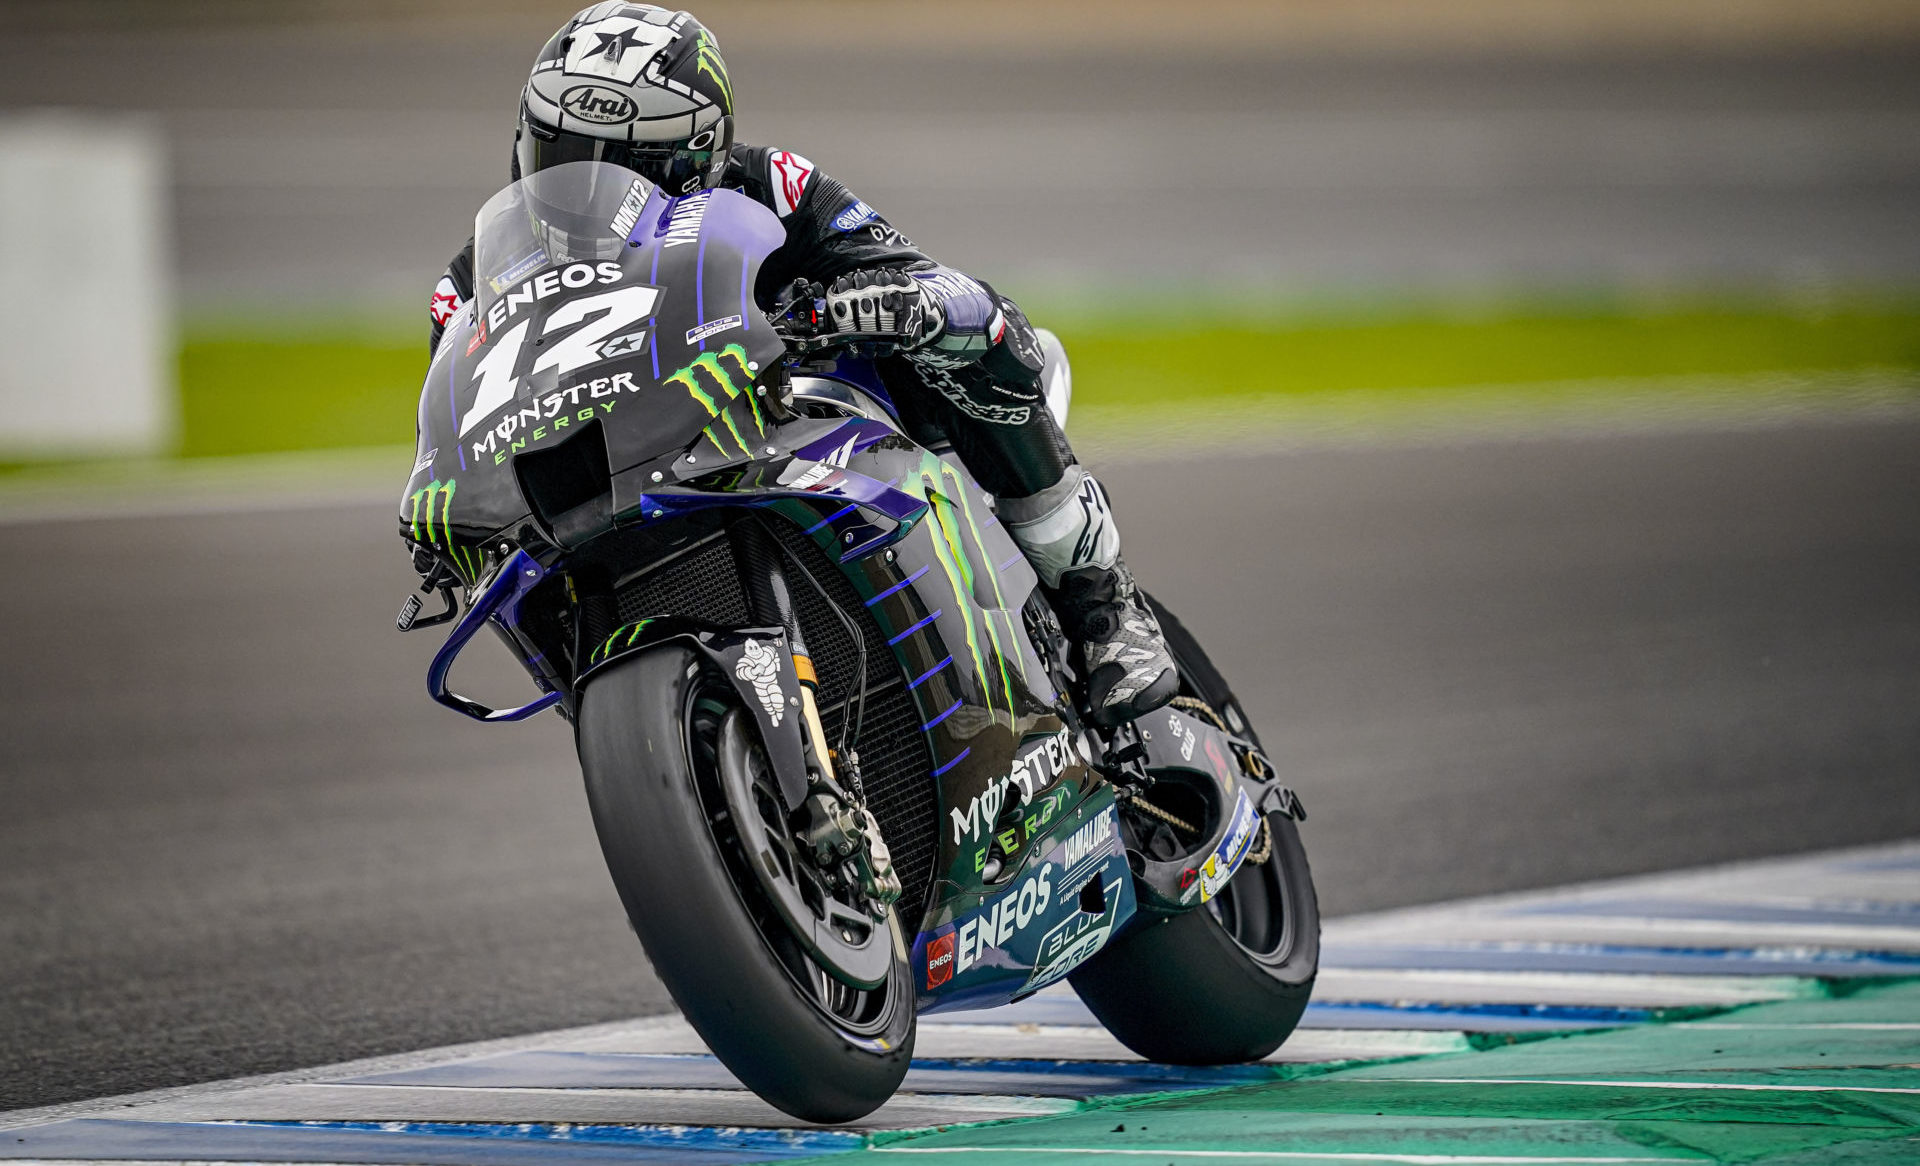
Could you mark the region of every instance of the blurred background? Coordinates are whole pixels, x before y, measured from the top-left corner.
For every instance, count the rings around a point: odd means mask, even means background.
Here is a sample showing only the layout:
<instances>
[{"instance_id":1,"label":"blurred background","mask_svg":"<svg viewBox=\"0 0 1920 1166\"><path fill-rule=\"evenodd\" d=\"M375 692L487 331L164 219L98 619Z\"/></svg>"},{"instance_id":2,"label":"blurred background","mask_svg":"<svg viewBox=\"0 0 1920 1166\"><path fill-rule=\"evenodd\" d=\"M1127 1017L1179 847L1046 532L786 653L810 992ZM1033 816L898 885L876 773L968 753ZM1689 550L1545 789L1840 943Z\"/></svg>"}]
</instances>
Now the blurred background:
<instances>
[{"instance_id":1,"label":"blurred background","mask_svg":"<svg viewBox=\"0 0 1920 1166\"><path fill-rule=\"evenodd\" d=\"M1920 817L1920 6L1891 0L1497 0L1146 4L722 1L694 8L727 52L745 138L803 152L944 261L987 278L1066 339L1075 369L1073 442L1114 491L1135 570L1214 650L1312 814L1305 833L1329 914L1915 834ZM12 553L0 678L0 1110L633 1015L670 1007L627 929L598 857L564 724L479 727L428 702L420 684L436 637L390 630L412 578L395 532L434 281L505 174L519 85L569 3L15 1L0 8L0 514Z\"/></svg>"}]
</instances>

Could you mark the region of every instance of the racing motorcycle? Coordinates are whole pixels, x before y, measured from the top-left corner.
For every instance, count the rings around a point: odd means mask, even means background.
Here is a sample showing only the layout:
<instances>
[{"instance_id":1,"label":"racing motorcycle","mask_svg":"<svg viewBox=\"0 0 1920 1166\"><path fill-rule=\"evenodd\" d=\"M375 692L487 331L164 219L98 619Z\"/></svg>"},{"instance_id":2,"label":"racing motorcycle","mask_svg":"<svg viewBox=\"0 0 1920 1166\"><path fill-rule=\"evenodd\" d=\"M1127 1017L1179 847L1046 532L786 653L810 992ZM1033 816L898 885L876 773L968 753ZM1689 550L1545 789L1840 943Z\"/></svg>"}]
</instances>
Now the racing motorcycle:
<instances>
[{"instance_id":1,"label":"racing motorcycle","mask_svg":"<svg viewBox=\"0 0 1920 1166\"><path fill-rule=\"evenodd\" d=\"M882 347L821 329L822 304L803 286L763 312L753 293L761 261L785 239L777 217L747 197L721 188L673 198L624 167L581 161L528 175L489 200L475 221L476 297L449 322L420 396L417 457L398 516L424 583L401 607L400 630L451 623L427 676L433 699L482 722L517 721L553 707L572 724L595 827L615 886L654 970L715 1056L760 1097L800 1118L830 1123L865 1116L897 1090L910 1063L917 1013L1000 1006L1065 979L1112 1034L1146 1059L1184 1064L1243 1062L1271 1054L1298 1024L1318 968L1316 896L1296 825L1305 812L1268 760L1230 687L1175 616L1155 602L1184 683L1174 704L1112 731L1088 723L1062 628L988 497L936 435L907 433L874 366ZM537 696L499 709L450 690L450 669L484 627L494 632L531 675ZM1064 423L1070 388L1064 352L1045 336L1048 405Z\"/></svg>"}]
</instances>

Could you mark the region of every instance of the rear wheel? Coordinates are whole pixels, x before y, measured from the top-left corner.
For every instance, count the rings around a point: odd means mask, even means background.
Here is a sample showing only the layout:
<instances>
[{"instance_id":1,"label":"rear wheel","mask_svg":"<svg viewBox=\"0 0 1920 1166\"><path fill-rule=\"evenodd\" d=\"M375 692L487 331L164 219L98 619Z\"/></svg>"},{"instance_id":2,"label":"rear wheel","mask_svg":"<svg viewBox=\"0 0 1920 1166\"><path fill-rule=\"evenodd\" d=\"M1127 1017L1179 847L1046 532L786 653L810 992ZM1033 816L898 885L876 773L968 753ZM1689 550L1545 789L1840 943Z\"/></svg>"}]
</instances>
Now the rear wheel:
<instances>
[{"instance_id":1,"label":"rear wheel","mask_svg":"<svg viewBox=\"0 0 1920 1166\"><path fill-rule=\"evenodd\" d=\"M896 918L887 919L894 956L880 986L861 990L829 975L795 937L750 869L721 788L718 771L722 732L737 732L740 721L734 689L685 646L669 644L637 655L593 679L581 696L577 738L590 806L613 881L652 964L683 1013L720 1060L753 1091L791 1115L818 1122L851 1121L876 1109L897 1089L909 1065L914 1032L912 987Z\"/></svg>"},{"instance_id":2,"label":"rear wheel","mask_svg":"<svg viewBox=\"0 0 1920 1166\"><path fill-rule=\"evenodd\" d=\"M1203 907L1136 927L1071 976L1071 985L1103 1025L1128 1048L1153 1061L1198 1065L1254 1061L1276 1050L1295 1029L1310 997L1318 963L1319 919L1311 872L1293 819L1276 813L1266 818L1265 856L1260 842L1232 879ZM1233 695L1196 640L1162 605L1150 599L1181 672L1182 693L1223 712L1234 707Z\"/></svg>"}]
</instances>

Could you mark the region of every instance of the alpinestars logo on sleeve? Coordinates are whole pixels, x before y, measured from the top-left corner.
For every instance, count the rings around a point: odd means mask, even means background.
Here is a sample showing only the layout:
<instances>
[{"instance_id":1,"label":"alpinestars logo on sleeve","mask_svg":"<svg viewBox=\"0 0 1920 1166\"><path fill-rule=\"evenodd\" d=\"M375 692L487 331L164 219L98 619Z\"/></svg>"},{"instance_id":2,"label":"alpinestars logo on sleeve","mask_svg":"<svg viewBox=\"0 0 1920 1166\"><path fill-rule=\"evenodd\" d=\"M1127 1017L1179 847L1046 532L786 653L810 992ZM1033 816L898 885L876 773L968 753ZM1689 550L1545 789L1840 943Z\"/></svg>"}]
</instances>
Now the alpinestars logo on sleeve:
<instances>
[{"instance_id":1,"label":"alpinestars logo on sleeve","mask_svg":"<svg viewBox=\"0 0 1920 1166\"><path fill-rule=\"evenodd\" d=\"M979 395L971 392L946 369L922 360L915 363L922 380L931 385L962 412L979 420L994 424L1016 426L1028 424L1032 410L1028 405L1008 406L979 399Z\"/></svg>"},{"instance_id":2,"label":"alpinestars logo on sleeve","mask_svg":"<svg viewBox=\"0 0 1920 1166\"><path fill-rule=\"evenodd\" d=\"M769 153L769 181L773 194L774 208L780 217L787 217L795 210L805 194L807 184L814 172L814 165L803 156L784 150L774 150Z\"/></svg>"},{"instance_id":3,"label":"alpinestars logo on sleeve","mask_svg":"<svg viewBox=\"0 0 1920 1166\"><path fill-rule=\"evenodd\" d=\"M1084 477L1077 497L1082 511L1081 531L1073 549L1071 563L1074 568L1095 562L1102 548L1110 513L1103 491L1096 480L1089 475Z\"/></svg>"},{"instance_id":4,"label":"alpinestars logo on sleeve","mask_svg":"<svg viewBox=\"0 0 1920 1166\"><path fill-rule=\"evenodd\" d=\"M436 286L430 300L430 316L437 326L444 328L462 306L462 300L450 277L443 275Z\"/></svg>"}]
</instances>

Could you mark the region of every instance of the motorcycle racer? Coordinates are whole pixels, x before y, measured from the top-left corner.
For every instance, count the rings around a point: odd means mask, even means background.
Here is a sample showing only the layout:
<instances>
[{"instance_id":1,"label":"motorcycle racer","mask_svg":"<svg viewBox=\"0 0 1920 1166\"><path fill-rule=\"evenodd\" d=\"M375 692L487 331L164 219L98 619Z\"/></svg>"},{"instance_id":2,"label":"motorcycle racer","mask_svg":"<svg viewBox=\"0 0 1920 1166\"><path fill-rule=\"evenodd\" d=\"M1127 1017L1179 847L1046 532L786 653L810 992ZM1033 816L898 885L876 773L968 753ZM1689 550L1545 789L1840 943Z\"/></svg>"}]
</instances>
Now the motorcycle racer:
<instances>
[{"instance_id":1,"label":"motorcycle racer","mask_svg":"<svg viewBox=\"0 0 1920 1166\"><path fill-rule=\"evenodd\" d=\"M999 517L1034 568L1061 618L1087 682L1087 713L1097 724L1120 724L1166 704L1177 693L1178 676L1160 629L1121 556L1119 533L1105 491L1078 463L1046 402L1042 379L1048 353L1020 308L983 282L935 262L870 206L803 156L789 150L735 143L731 80L713 34L688 13L616 0L604 0L578 12L542 47L522 94L510 173L515 178L576 160L612 162L636 171L675 197L715 186L739 191L776 213L786 230L785 242L762 264L754 294L764 309L799 287L826 301L828 320L836 332L890 338L899 354L875 362L908 430L919 441L948 441L983 488L997 497ZM469 240L441 277L430 298L430 348L436 348L446 325L474 294L473 241Z\"/></svg>"}]
</instances>

